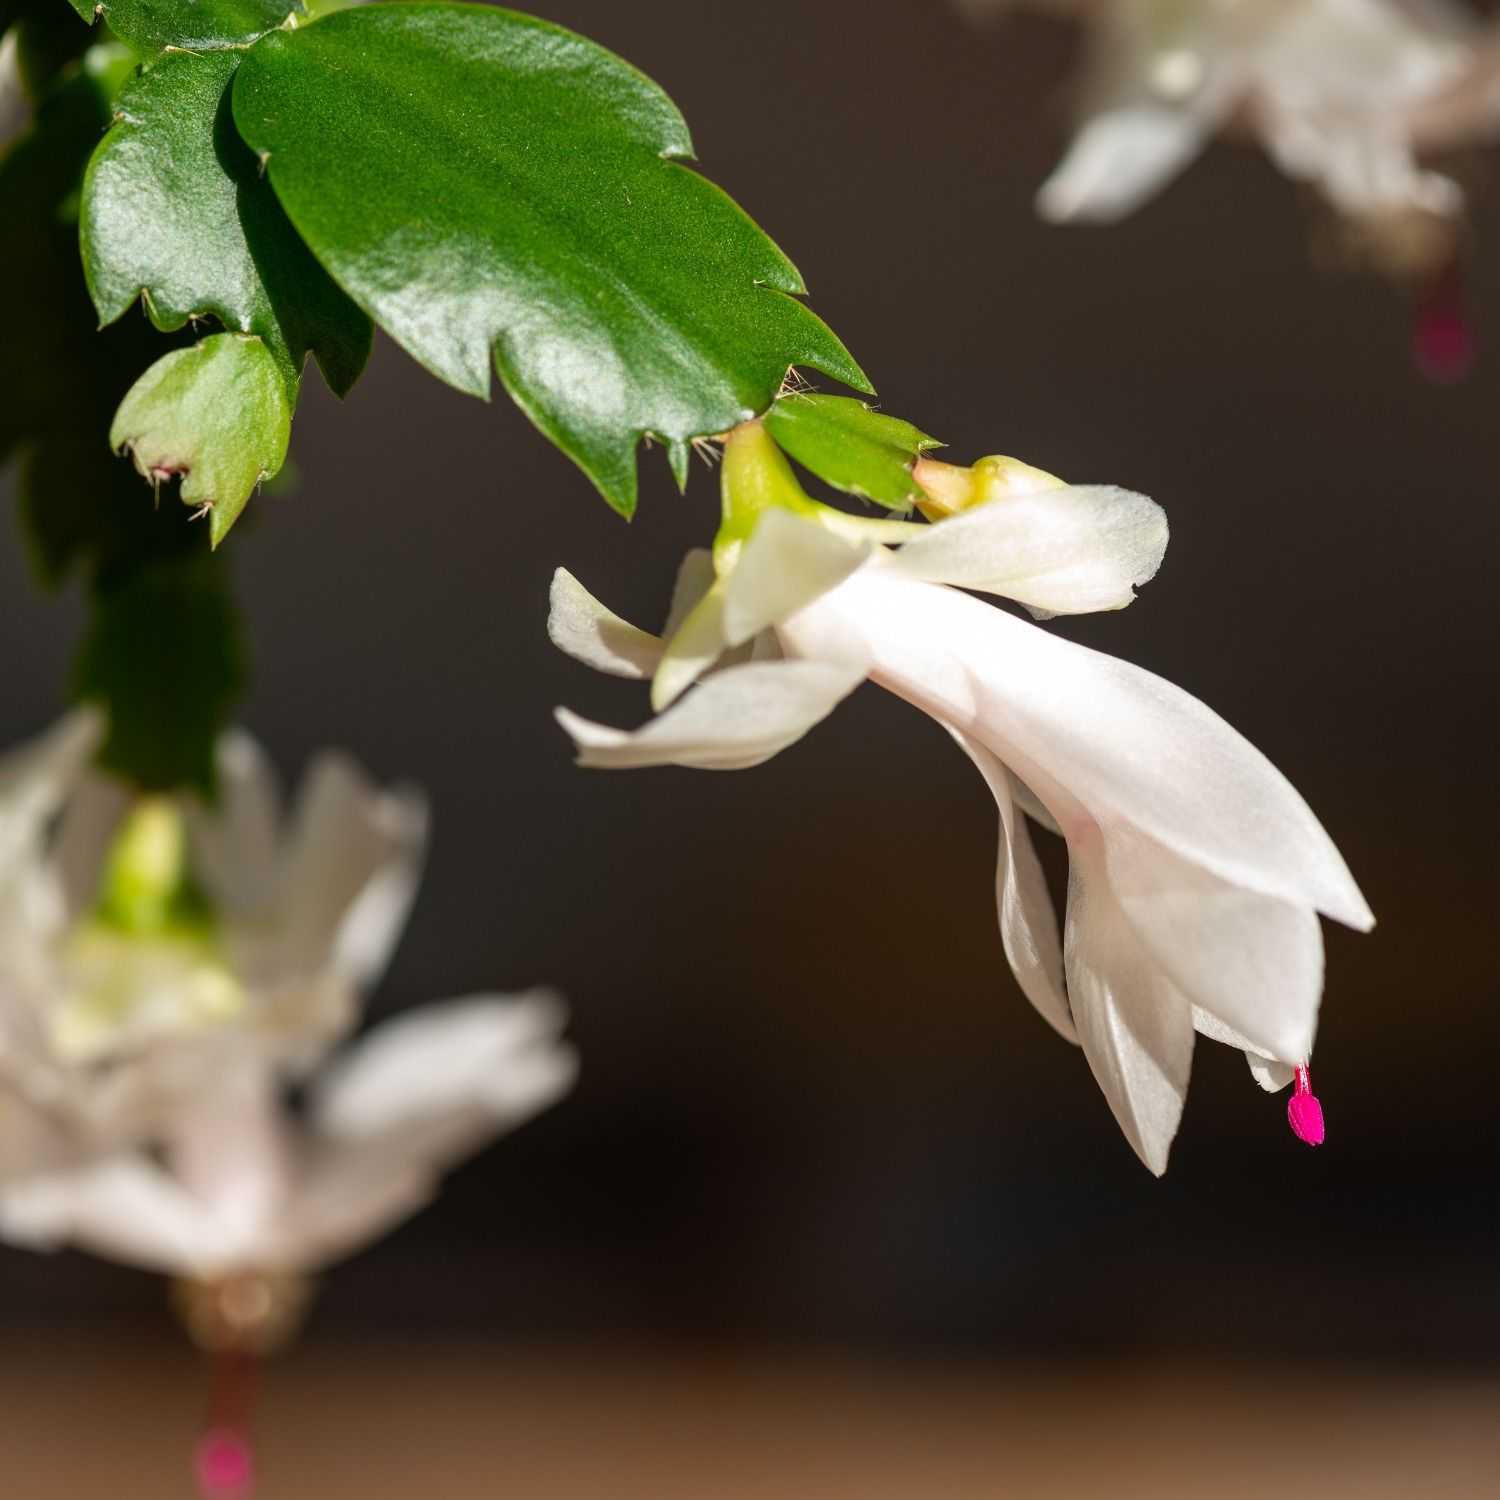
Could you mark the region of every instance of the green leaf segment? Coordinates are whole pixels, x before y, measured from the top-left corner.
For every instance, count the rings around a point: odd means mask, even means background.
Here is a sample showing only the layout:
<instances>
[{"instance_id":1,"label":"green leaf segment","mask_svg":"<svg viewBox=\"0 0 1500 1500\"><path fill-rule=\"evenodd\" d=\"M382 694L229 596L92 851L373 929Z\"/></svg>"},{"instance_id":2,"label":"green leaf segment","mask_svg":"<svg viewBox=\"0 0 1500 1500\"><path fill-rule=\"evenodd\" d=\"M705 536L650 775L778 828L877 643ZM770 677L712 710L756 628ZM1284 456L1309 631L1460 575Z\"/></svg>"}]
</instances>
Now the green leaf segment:
<instances>
[{"instance_id":1,"label":"green leaf segment","mask_svg":"<svg viewBox=\"0 0 1500 1500\"><path fill-rule=\"evenodd\" d=\"M805 289L796 269L730 198L679 161L693 151L682 116L661 89L617 57L571 32L514 12L476 5L388 4L337 13L313 26L266 36L250 50L233 85L233 115L299 233L350 298L431 371L470 395L488 395L492 367L536 425L582 466L612 505L628 516L637 502L635 448L648 433L663 441L682 480L693 438L721 433L770 407L790 365L807 365L862 390L869 384L836 336L795 297Z\"/></svg>"},{"instance_id":2,"label":"green leaf segment","mask_svg":"<svg viewBox=\"0 0 1500 1500\"><path fill-rule=\"evenodd\" d=\"M141 298L154 325L168 331L214 316L226 330L258 335L279 363L293 401L307 353L314 351L330 387L341 396L352 387L365 365L373 336L370 322L337 288L291 228L253 153L236 134L230 115L229 87L242 57L241 52L171 53L124 87L115 102L115 123L94 154L84 183L82 254L89 287L102 324L112 323Z\"/></svg>"},{"instance_id":3,"label":"green leaf segment","mask_svg":"<svg viewBox=\"0 0 1500 1500\"><path fill-rule=\"evenodd\" d=\"M286 21L291 14L304 12L301 0L181 0L69 0L75 10L86 22L100 18L138 53L146 57L170 47L197 51L246 45Z\"/></svg>"},{"instance_id":4,"label":"green leaf segment","mask_svg":"<svg viewBox=\"0 0 1500 1500\"><path fill-rule=\"evenodd\" d=\"M141 480L110 453L110 419L140 369L163 351L163 338L142 319L127 319L100 333L77 256L77 206L85 165L109 120L108 79L91 57L55 79L31 130L0 158L0 284L25 289L11 304L8 336L25 355L24 379L16 380L0 408L0 462L19 457L17 496L22 528L39 583L54 588L79 575L86 585L91 617L74 677L74 695L103 705L111 723L101 760L139 786L161 790L185 786L211 793L214 782L214 743L244 682L244 648L222 560L209 554L207 527L192 523L183 506L156 507Z\"/></svg>"},{"instance_id":5,"label":"green leaf segment","mask_svg":"<svg viewBox=\"0 0 1500 1500\"><path fill-rule=\"evenodd\" d=\"M684 484L692 445L758 417L789 456L833 486L897 510L916 496L912 465L933 440L851 398L787 393L787 371L801 366L868 393L868 381L837 337L806 307L797 269L729 197L685 163L693 146L678 109L650 79L588 40L539 19L483 5L396 3L346 10L300 27L287 0L70 0L84 19L104 19L141 62L116 95L124 48L79 25L59 0L0 0L0 15L49 13L56 23L34 50L37 126L0 159L0 276L25 291L9 314L28 377L0 414L0 454L21 453L20 506L38 573L50 585L81 572L95 605L75 688L111 711L104 762L145 788L212 787L214 740L244 679L243 651L217 546L257 484L280 466L308 353L341 396L358 380L377 324L432 372L464 392L487 398L495 374L535 424L581 466L617 511L634 512L639 444L658 439ZM180 476L183 506L159 506L109 446L126 449L153 483Z\"/></svg>"},{"instance_id":6,"label":"green leaf segment","mask_svg":"<svg viewBox=\"0 0 1500 1500\"><path fill-rule=\"evenodd\" d=\"M211 545L217 547L257 486L280 470L289 443L290 411L281 372L265 343L253 335L216 334L194 347L165 354L137 381L118 409L108 438L113 449L130 452L139 472L155 485L181 475L180 499L208 512Z\"/></svg>"},{"instance_id":7,"label":"green leaf segment","mask_svg":"<svg viewBox=\"0 0 1500 1500\"><path fill-rule=\"evenodd\" d=\"M907 422L887 416L854 399L793 391L777 402L767 416L766 427L780 447L819 478L846 492L895 510L907 511L924 494L913 476L913 466L924 452L942 445Z\"/></svg>"}]
</instances>

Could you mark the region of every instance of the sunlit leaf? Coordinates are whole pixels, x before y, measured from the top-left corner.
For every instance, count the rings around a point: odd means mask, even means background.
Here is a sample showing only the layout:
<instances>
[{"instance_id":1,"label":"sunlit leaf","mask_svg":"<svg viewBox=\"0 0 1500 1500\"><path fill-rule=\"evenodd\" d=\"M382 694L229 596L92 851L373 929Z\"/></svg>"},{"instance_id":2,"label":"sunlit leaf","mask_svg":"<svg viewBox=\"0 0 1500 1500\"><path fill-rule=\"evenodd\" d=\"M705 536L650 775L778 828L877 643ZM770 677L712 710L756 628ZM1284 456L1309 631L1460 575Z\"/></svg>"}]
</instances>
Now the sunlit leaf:
<instances>
[{"instance_id":1,"label":"sunlit leaf","mask_svg":"<svg viewBox=\"0 0 1500 1500\"><path fill-rule=\"evenodd\" d=\"M101 322L119 319L142 295L155 326L169 331L206 316L216 317L226 329L257 334L282 364L294 388L309 349L315 352L331 388L343 395L358 377L368 356L373 331L368 319L341 293L295 234L250 149L240 140L230 116L228 88L242 56L241 52L171 53L124 88L116 102L116 122L94 154L85 181L82 221L84 267Z\"/></svg>"},{"instance_id":2,"label":"sunlit leaf","mask_svg":"<svg viewBox=\"0 0 1500 1500\"><path fill-rule=\"evenodd\" d=\"M663 440L679 469L692 438L721 432L770 406L790 365L808 365L863 390L868 384L840 342L799 300L800 275L761 230L718 188L677 160L693 152L685 123L666 95L636 70L595 44L543 21L479 5L389 4L338 13L314 25L265 37L250 50L233 84L234 117L300 234L345 291L418 360L462 391L487 395L492 361L513 396L539 427L583 467L612 504L628 515L636 499L636 446L648 432Z\"/></svg>"}]
</instances>

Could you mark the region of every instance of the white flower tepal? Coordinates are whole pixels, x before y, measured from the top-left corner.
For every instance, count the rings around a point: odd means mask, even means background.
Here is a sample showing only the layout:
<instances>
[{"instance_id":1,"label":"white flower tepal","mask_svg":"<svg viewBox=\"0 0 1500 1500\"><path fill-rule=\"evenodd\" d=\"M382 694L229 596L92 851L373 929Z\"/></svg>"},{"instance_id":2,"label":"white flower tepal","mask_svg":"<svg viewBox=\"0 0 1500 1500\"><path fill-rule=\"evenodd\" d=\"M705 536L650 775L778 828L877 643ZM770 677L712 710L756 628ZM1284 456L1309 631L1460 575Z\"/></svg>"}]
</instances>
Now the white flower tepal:
<instances>
[{"instance_id":1,"label":"white flower tepal","mask_svg":"<svg viewBox=\"0 0 1500 1500\"><path fill-rule=\"evenodd\" d=\"M1195 1029L1244 1048L1263 1084L1283 1087L1311 1053L1323 980L1319 911L1362 930L1374 921L1343 860L1304 801L1266 758L1202 703L1155 675L1066 641L949 585L986 589L1044 611L1121 607L1155 570L1167 538L1164 517L1152 502L1116 489L1060 486L1022 490L941 521L895 551L837 539L850 518L824 525L804 510L765 509L718 590L745 592L743 577L830 579L784 605L755 589L740 607L767 628L751 659L714 667L713 642L694 642L702 683L637 732L623 732L559 711L585 765L615 769L664 763L719 769L751 766L793 743L866 678L889 689L942 722L982 772L1000 809L999 913L1006 954L1025 993L1058 1031L1080 1043L1127 1138L1152 1170L1163 1171L1187 1087ZM674 658L674 644L626 627L562 572L554 585L553 640L583 661L618 675L646 677ZM1068 843L1070 878L1065 927L1059 931L1023 814L1031 810L1053 824ZM769 468L795 489L790 470L757 423L731 434L725 455L726 515L744 468ZM846 548L843 571L807 567L834 542ZM745 645L720 632L719 651Z\"/></svg>"},{"instance_id":2,"label":"white flower tepal","mask_svg":"<svg viewBox=\"0 0 1500 1500\"><path fill-rule=\"evenodd\" d=\"M566 1093L576 1069L559 1000L544 992L471 998L418 1009L385 1023L329 1061L399 939L418 881L427 817L414 791L380 791L344 756L324 756L309 773L290 818L264 756L246 735L229 735L220 746L221 799L212 809L186 798L136 797L87 767L100 727L91 714L77 714L0 764L0 1238L41 1249L71 1243L112 1258L199 1281L315 1270L374 1239L428 1200L447 1167ZM304 1084L308 1107L294 1114L285 1095L291 1081Z\"/></svg>"}]
</instances>

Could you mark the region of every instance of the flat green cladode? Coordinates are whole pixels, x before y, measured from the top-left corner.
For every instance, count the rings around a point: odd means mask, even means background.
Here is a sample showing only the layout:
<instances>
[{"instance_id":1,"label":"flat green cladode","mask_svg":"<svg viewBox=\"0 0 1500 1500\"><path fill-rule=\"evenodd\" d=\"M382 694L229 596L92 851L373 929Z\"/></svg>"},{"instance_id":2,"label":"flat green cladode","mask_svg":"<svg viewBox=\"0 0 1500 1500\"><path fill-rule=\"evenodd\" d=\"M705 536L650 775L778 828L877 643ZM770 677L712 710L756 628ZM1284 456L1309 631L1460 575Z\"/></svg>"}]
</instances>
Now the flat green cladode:
<instances>
[{"instance_id":1,"label":"flat green cladode","mask_svg":"<svg viewBox=\"0 0 1500 1500\"><path fill-rule=\"evenodd\" d=\"M290 429L290 409L281 370L264 341L251 335L222 333L161 357L133 386L118 409L109 437L112 448L129 453L141 475L157 485L179 475L182 501L206 509L212 544L217 547L258 485L278 471L286 455Z\"/></svg>"},{"instance_id":2,"label":"flat green cladode","mask_svg":"<svg viewBox=\"0 0 1500 1500\"><path fill-rule=\"evenodd\" d=\"M836 336L796 298L805 290L796 269L732 199L680 161L693 153L685 122L667 96L645 76L593 42L535 18L483 5L386 4L339 12L316 24L268 35L250 49L233 83L233 116L296 229L343 290L428 369L464 392L486 397L493 368L536 425L583 467L610 503L627 516L637 503L636 448L648 433L665 444L679 481L685 480L692 439L723 433L772 406L790 366L809 366L863 391L869 384Z\"/></svg>"},{"instance_id":3,"label":"flat green cladode","mask_svg":"<svg viewBox=\"0 0 1500 1500\"><path fill-rule=\"evenodd\" d=\"M114 102L115 122L93 155L84 181L80 244L89 288L102 325L112 323L141 299L154 325L167 332L212 316L227 330L259 335L279 363L293 401L307 354L313 351L332 390L343 396L356 382L368 358L373 331L368 319L340 292L289 224L254 155L238 136L230 116L229 92L242 52L171 52L125 86Z\"/></svg>"},{"instance_id":4,"label":"flat green cladode","mask_svg":"<svg viewBox=\"0 0 1500 1500\"><path fill-rule=\"evenodd\" d=\"M789 391L766 415L766 427L779 446L810 472L843 491L894 510L908 511L925 496L912 471L925 452L943 445L907 422L884 414L855 399L810 392Z\"/></svg>"},{"instance_id":5,"label":"flat green cladode","mask_svg":"<svg viewBox=\"0 0 1500 1500\"><path fill-rule=\"evenodd\" d=\"M203 0L69 0L75 10L86 22L102 18L117 35L144 57L171 47L197 51L243 46L286 22L289 16L305 12L300 0Z\"/></svg>"}]
</instances>

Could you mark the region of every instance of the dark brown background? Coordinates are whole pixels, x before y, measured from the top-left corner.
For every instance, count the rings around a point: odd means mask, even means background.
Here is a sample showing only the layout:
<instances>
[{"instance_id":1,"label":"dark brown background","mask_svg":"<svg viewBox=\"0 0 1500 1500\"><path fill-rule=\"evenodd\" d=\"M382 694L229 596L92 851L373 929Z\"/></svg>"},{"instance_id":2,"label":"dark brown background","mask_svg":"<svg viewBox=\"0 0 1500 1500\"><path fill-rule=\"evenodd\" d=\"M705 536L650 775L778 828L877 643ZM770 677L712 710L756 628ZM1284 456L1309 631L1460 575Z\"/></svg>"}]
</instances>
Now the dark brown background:
<instances>
[{"instance_id":1,"label":"dark brown background","mask_svg":"<svg viewBox=\"0 0 1500 1500\"><path fill-rule=\"evenodd\" d=\"M263 497L232 541L255 628L259 676L245 716L289 772L328 742L430 788L438 814L431 874L377 1011L487 986L553 981L570 995L585 1069L577 1097L457 1175L438 1207L332 1278L312 1338L370 1329L702 1347L817 1344L851 1353L1192 1354L1493 1367L1500 1350L1496 1257L1495 765L1500 349L1496 195L1480 195L1474 287L1483 358L1466 385L1433 389L1410 370L1404 300L1385 285L1311 269L1308 203L1251 151L1220 147L1135 221L1107 231L1049 229L1032 219L1028 199L1062 145L1071 34L1035 20L976 34L935 0L752 6L733 0L552 0L545 13L622 51L674 94L694 128L702 163L783 243L892 410L937 433L961 459L1004 450L1074 479L1126 483L1164 503L1175 533L1164 571L1129 612L1054 627L1163 673L1206 699L1274 757L1326 819L1382 921L1372 938L1334 931L1318 1072L1331 1138L1316 1155L1300 1147L1235 1055L1204 1042L1171 1173L1158 1183L1132 1158L1081 1060L1031 1013L1005 971L992 910L993 811L980 781L931 723L872 689L767 768L732 777L669 771L610 776L577 771L549 712L560 701L618 723L645 716L643 692L597 678L552 652L544 633L547 580L561 562L630 618L659 618L680 550L712 534L715 490L706 472L678 499L659 454L645 457L641 515L627 528L502 397L486 408L436 384L387 343L343 410L311 380L293 441L301 489ZM50 1260L0 1253L0 1319L34 1331L157 1327L159 1291L151 1279L72 1256ZM0 742L30 734L54 715L79 612L32 596L13 539L0 552Z\"/></svg>"}]
</instances>

